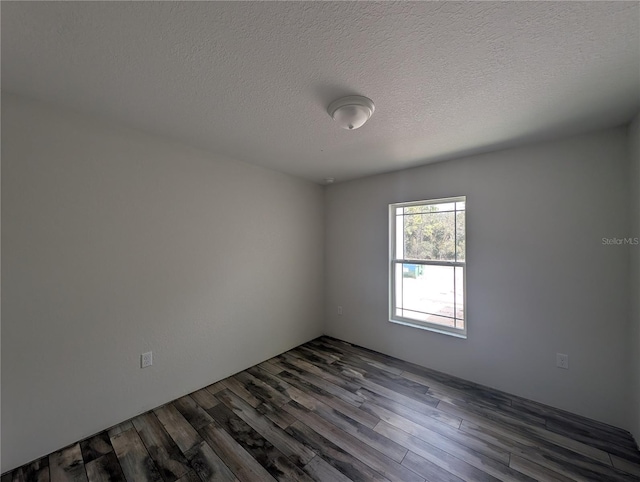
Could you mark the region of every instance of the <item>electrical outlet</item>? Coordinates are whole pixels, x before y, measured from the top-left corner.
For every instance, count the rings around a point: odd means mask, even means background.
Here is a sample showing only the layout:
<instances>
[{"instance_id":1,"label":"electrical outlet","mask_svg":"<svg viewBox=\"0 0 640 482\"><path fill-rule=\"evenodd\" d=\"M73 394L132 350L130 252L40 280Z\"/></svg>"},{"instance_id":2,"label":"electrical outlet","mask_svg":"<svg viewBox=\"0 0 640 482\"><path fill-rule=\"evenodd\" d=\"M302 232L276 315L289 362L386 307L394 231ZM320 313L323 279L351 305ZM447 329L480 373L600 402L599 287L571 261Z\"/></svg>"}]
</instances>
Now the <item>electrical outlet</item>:
<instances>
[{"instance_id":1,"label":"electrical outlet","mask_svg":"<svg viewBox=\"0 0 640 482\"><path fill-rule=\"evenodd\" d=\"M569 369L569 355L565 354L557 353L556 356L556 363L557 367L565 369Z\"/></svg>"},{"instance_id":2,"label":"electrical outlet","mask_svg":"<svg viewBox=\"0 0 640 482\"><path fill-rule=\"evenodd\" d=\"M152 352L146 352L141 355L141 368L144 368L152 365L153 363Z\"/></svg>"},{"instance_id":3,"label":"electrical outlet","mask_svg":"<svg viewBox=\"0 0 640 482\"><path fill-rule=\"evenodd\" d=\"M342 315L343 314L343 310L342 306L338 306L337 309L337 313L338 315Z\"/></svg>"}]
</instances>

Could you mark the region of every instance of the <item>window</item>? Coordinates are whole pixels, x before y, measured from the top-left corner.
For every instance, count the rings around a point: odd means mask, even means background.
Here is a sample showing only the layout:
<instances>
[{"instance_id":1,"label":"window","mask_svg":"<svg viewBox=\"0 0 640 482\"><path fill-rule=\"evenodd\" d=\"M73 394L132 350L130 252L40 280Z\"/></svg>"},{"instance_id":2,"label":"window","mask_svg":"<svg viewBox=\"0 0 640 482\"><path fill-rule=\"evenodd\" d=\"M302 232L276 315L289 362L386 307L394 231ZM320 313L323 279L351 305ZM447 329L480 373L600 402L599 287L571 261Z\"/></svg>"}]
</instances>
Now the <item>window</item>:
<instances>
[{"instance_id":1,"label":"window","mask_svg":"<svg viewBox=\"0 0 640 482\"><path fill-rule=\"evenodd\" d=\"M460 336L466 338L465 283L466 276L465 253L465 197L452 198L394 204L390 204L390 321Z\"/></svg>"}]
</instances>

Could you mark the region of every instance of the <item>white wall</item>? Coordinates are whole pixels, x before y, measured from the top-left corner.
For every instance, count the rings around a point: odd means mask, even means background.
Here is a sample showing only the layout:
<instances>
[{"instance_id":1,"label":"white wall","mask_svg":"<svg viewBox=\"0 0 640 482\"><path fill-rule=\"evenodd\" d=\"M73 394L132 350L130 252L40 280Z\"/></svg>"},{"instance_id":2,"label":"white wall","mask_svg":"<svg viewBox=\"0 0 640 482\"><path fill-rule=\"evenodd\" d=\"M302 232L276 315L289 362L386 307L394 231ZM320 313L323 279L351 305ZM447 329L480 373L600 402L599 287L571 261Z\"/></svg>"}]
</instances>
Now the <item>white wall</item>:
<instances>
[{"instance_id":1,"label":"white wall","mask_svg":"<svg viewBox=\"0 0 640 482\"><path fill-rule=\"evenodd\" d=\"M632 429L636 442L640 444L640 246L631 246L631 296L632 308L631 325L632 361L631 365L633 378L632 385L633 389L632 402ZM629 138L631 169L630 178L632 185L631 201L632 211L630 237L640 237L640 114L629 127Z\"/></svg>"},{"instance_id":2,"label":"white wall","mask_svg":"<svg viewBox=\"0 0 640 482\"><path fill-rule=\"evenodd\" d=\"M244 163L217 158L203 152L21 98L2 95L2 318L2 472L262 361L321 334L323 280L323 193L319 186ZM154 366L140 370L139 355L153 349Z\"/></svg>"},{"instance_id":3,"label":"white wall","mask_svg":"<svg viewBox=\"0 0 640 482\"><path fill-rule=\"evenodd\" d=\"M329 186L325 194L326 238L325 290L326 294L327 334L422 365L619 426L629 427L630 402L629 397L629 246L603 246L602 237L628 237L629 209L627 130L618 128L561 141L466 158ZM468 339L464 340L388 322L388 203L446 197L467 195L467 261ZM555 368L555 352L570 354L570 370ZM343 306L344 314L337 317L336 306Z\"/></svg>"}]
</instances>

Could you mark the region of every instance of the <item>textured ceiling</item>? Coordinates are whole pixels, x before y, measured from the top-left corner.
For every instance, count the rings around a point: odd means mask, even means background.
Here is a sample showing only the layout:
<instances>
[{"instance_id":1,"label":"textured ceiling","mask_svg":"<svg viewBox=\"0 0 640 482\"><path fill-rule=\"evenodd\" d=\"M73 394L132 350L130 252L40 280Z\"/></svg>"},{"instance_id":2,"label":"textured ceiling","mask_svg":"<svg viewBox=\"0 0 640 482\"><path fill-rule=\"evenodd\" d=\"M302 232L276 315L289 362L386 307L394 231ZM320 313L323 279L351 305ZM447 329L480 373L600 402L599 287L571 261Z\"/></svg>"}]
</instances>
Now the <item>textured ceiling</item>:
<instances>
[{"instance_id":1,"label":"textured ceiling","mask_svg":"<svg viewBox=\"0 0 640 482\"><path fill-rule=\"evenodd\" d=\"M639 2L477 2L473 3L273 2L2 2L2 89L98 115L228 156L320 182L328 176L343 180L474 153L621 124L629 120L640 106ZM357 131L343 131L327 116L326 107L335 97L357 93L374 99L376 111L370 122Z\"/></svg>"}]
</instances>

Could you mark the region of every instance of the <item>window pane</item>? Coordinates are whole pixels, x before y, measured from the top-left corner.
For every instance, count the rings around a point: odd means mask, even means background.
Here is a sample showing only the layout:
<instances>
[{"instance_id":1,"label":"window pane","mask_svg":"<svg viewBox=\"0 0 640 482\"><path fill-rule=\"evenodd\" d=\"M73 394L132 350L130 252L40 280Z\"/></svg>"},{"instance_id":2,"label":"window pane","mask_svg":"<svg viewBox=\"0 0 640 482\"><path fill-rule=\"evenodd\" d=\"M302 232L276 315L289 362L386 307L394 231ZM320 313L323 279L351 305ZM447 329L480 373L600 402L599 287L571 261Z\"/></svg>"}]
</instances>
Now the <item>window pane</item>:
<instances>
[{"instance_id":1,"label":"window pane","mask_svg":"<svg viewBox=\"0 0 640 482\"><path fill-rule=\"evenodd\" d=\"M457 327L463 329L465 316L464 305L464 269L461 267L455 267L455 293L456 309Z\"/></svg>"},{"instance_id":2,"label":"window pane","mask_svg":"<svg viewBox=\"0 0 640 482\"><path fill-rule=\"evenodd\" d=\"M456 261L465 261L466 257L466 233L465 226L466 218L465 211L458 211L456 214Z\"/></svg>"},{"instance_id":3,"label":"window pane","mask_svg":"<svg viewBox=\"0 0 640 482\"><path fill-rule=\"evenodd\" d=\"M456 202L451 202L447 203L424 204L409 206L405 206L403 212L396 212L399 214L415 214L428 213L439 212L452 211L456 209Z\"/></svg>"},{"instance_id":4,"label":"window pane","mask_svg":"<svg viewBox=\"0 0 640 482\"><path fill-rule=\"evenodd\" d=\"M395 255L396 259L404 259L404 246L403 239L404 225L405 221L404 220L405 216L396 216L395 219L396 226L395 239Z\"/></svg>"},{"instance_id":5,"label":"window pane","mask_svg":"<svg viewBox=\"0 0 640 482\"><path fill-rule=\"evenodd\" d=\"M403 264L402 269L403 273L402 280L402 307L405 313L404 317L441 324L446 322L440 318L443 316L454 318L454 268L449 266L435 266ZM446 321L447 326L453 326L453 319Z\"/></svg>"},{"instance_id":6,"label":"window pane","mask_svg":"<svg viewBox=\"0 0 640 482\"><path fill-rule=\"evenodd\" d=\"M455 237L454 212L433 213L405 215L404 232L404 243L405 259L436 260L442 260L455 261Z\"/></svg>"},{"instance_id":7,"label":"window pane","mask_svg":"<svg viewBox=\"0 0 640 482\"><path fill-rule=\"evenodd\" d=\"M396 308L403 308L403 265L399 263L395 264L395 281L394 279L395 287L395 292Z\"/></svg>"},{"instance_id":8,"label":"window pane","mask_svg":"<svg viewBox=\"0 0 640 482\"><path fill-rule=\"evenodd\" d=\"M403 310L398 310L402 312L401 316L408 319L445 326L453 328L460 328L460 321L456 327L455 320L451 318L416 311L405 309Z\"/></svg>"}]
</instances>

